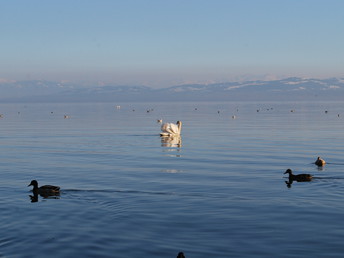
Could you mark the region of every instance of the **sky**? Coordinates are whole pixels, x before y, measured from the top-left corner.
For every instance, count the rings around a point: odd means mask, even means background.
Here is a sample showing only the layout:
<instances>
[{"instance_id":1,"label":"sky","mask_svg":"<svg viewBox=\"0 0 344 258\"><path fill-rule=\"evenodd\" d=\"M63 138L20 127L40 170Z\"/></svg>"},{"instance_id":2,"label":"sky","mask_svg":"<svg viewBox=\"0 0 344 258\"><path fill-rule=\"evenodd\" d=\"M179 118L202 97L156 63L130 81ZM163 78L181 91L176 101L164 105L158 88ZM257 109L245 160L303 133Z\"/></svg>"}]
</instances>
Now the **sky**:
<instances>
[{"instance_id":1,"label":"sky","mask_svg":"<svg viewBox=\"0 0 344 258\"><path fill-rule=\"evenodd\" d=\"M340 0L169 0L47 0L0 0L0 81L15 80L44 80L65 81L83 84L144 85L156 88L191 83L208 83L262 79L266 80L284 78L292 76L312 78L344 77L344 1Z\"/></svg>"}]
</instances>

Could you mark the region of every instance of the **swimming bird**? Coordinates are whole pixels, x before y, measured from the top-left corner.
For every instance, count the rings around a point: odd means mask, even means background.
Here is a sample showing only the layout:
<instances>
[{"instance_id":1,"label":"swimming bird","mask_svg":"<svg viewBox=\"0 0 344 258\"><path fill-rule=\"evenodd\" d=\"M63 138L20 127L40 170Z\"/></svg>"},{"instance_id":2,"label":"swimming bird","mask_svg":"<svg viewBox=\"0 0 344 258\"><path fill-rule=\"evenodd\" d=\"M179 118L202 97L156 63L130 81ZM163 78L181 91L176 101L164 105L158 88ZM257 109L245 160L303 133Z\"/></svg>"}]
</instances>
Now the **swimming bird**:
<instances>
[{"instance_id":1,"label":"swimming bird","mask_svg":"<svg viewBox=\"0 0 344 258\"><path fill-rule=\"evenodd\" d=\"M30 184L27 186L33 186L33 188L32 190L34 194L48 195L52 195L59 194L60 190L60 186L46 185L39 187L38 186L38 182L36 180L32 180Z\"/></svg>"},{"instance_id":2,"label":"swimming bird","mask_svg":"<svg viewBox=\"0 0 344 258\"><path fill-rule=\"evenodd\" d=\"M316 165L319 166L324 166L326 164L325 160L324 160L321 158L319 156L315 162Z\"/></svg>"},{"instance_id":3,"label":"swimming bird","mask_svg":"<svg viewBox=\"0 0 344 258\"><path fill-rule=\"evenodd\" d=\"M289 181L293 181L296 180L294 181L300 182L311 181L313 177L311 176L313 175L307 174L301 174L295 175L293 174L291 169L287 169L284 174L289 174Z\"/></svg>"},{"instance_id":4,"label":"swimming bird","mask_svg":"<svg viewBox=\"0 0 344 258\"><path fill-rule=\"evenodd\" d=\"M182 122L178 120L176 124L170 123L164 123L161 127L161 131L160 136L170 137L173 136L179 136L181 134Z\"/></svg>"}]
</instances>

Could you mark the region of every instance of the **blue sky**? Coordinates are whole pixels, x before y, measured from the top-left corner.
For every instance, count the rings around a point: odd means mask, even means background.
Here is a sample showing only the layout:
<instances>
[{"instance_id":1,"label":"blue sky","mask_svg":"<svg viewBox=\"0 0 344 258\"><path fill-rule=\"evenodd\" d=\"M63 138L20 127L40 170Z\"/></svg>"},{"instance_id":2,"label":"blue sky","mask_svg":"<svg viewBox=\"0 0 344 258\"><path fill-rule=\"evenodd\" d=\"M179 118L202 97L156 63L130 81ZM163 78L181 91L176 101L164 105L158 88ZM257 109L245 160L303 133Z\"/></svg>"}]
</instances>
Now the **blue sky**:
<instances>
[{"instance_id":1,"label":"blue sky","mask_svg":"<svg viewBox=\"0 0 344 258\"><path fill-rule=\"evenodd\" d=\"M328 77L344 77L344 1L338 0L255 0L179 0L168 1L160 0L61 0L57 1L37 0L0 0L0 80L18 80L37 79L67 81L90 84L112 83L116 85L123 84L141 84L156 87L163 87L186 83L199 83L233 81L249 79L271 79L295 76L321 78Z\"/></svg>"}]
</instances>

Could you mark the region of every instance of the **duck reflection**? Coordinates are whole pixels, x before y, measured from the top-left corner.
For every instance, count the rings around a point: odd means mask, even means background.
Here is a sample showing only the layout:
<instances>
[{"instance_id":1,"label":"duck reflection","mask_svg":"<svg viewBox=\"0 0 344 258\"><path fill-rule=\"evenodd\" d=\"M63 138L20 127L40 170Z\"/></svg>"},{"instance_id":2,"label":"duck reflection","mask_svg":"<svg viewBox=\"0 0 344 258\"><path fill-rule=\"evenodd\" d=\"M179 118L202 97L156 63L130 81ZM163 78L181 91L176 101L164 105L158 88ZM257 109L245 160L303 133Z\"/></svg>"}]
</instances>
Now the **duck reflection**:
<instances>
[{"instance_id":1,"label":"duck reflection","mask_svg":"<svg viewBox=\"0 0 344 258\"><path fill-rule=\"evenodd\" d=\"M164 147L175 147L180 148L182 145L182 141L181 136L177 135L173 136L165 136L161 137L161 146Z\"/></svg>"},{"instance_id":2,"label":"duck reflection","mask_svg":"<svg viewBox=\"0 0 344 258\"><path fill-rule=\"evenodd\" d=\"M39 198L40 195L43 199L59 199L60 197L60 193L39 193L36 191L34 191L31 196L30 194L29 196L32 203L37 202L38 202Z\"/></svg>"}]
</instances>

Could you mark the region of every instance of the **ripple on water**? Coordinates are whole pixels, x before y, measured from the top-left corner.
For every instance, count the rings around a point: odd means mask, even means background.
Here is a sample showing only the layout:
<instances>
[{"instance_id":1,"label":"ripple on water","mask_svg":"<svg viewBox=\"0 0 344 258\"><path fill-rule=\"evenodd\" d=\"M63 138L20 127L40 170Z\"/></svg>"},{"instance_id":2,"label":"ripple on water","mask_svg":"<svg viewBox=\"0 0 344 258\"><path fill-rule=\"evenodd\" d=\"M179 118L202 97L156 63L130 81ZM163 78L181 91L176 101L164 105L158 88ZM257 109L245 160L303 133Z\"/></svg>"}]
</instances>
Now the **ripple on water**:
<instances>
[{"instance_id":1,"label":"ripple on water","mask_svg":"<svg viewBox=\"0 0 344 258\"><path fill-rule=\"evenodd\" d=\"M20 117L7 115L1 120L2 130L0 150L2 159L0 164L3 185L0 189L1 218L0 257L33 257L48 253L58 257L175 257L179 251L184 251L187 257L280 257L341 256L344 251L341 241L344 234L338 223L342 217L344 206L341 201L344 191L342 122L325 116L318 103L266 103L267 107L274 104L274 110L260 109L265 103L206 103L197 103L197 111L194 103L156 105L153 112L146 113L147 103L121 105L121 110L113 110L113 104L47 105L29 104L22 110ZM182 136L182 143L162 142L158 134L160 130L156 123L157 117L170 121L185 120ZM55 184L61 186L62 191L59 199L44 199L40 197L36 203L31 203L27 185L34 178L45 184ZM297 173L309 173L315 176L312 182L294 182L288 189L283 173L289 167ZM328 163L323 169L319 169L312 163L320 154ZM331 107L344 110L343 103L325 103L327 108ZM1 105L5 113L13 114L12 107ZM72 119L63 120L63 114L71 114ZM55 110L53 114L43 110ZM237 119L231 119L234 111Z\"/></svg>"}]
</instances>

